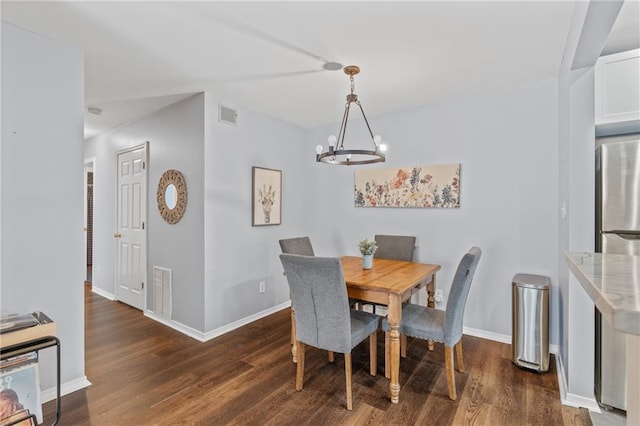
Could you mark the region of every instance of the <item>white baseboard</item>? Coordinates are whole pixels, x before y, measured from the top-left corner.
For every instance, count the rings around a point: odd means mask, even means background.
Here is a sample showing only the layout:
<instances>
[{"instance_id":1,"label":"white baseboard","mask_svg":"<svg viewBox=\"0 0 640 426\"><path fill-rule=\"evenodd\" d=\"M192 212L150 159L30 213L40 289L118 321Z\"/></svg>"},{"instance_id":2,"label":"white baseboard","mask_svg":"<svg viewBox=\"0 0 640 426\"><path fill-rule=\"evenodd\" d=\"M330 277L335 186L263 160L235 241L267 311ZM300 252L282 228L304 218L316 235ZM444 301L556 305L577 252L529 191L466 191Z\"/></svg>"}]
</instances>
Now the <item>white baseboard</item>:
<instances>
[{"instance_id":1,"label":"white baseboard","mask_svg":"<svg viewBox=\"0 0 640 426\"><path fill-rule=\"evenodd\" d=\"M191 327L169 319L165 317L155 314L153 311L148 310L144 311L144 316L145 316L163 324L192 338L201 342L204 342L204 333Z\"/></svg>"},{"instance_id":2,"label":"white baseboard","mask_svg":"<svg viewBox=\"0 0 640 426\"><path fill-rule=\"evenodd\" d=\"M280 304L234 322L218 328L209 332L205 334L205 341L207 341L231 331L238 328L262 318L272 314L278 312L291 306L291 301L290 300Z\"/></svg>"},{"instance_id":3,"label":"white baseboard","mask_svg":"<svg viewBox=\"0 0 640 426\"><path fill-rule=\"evenodd\" d=\"M507 344L512 344L512 336L491 332L484 330L467 327L463 327L463 334L471 335L472 336ZM559 351L558 345L554 344L549 344L549 352L555 355L557 355Z\"/></svg>"},{"instance_id":4,"label":"white baseboard","mask_svg":"<svg viewBox=\"0 0 640 426\"><path fill-rule=\"evenodd\" d=\"M592 412L600 414L601 412L600 408L597 402L594 398L588 398L573 394L567 393L565 398L561 402L565 405L574 407L579 408L585 408Z\"/></svg>"},{"instance_id":5,"label":"white baseboard","mask_svg":"<svg viewBox=\"0 0 640 426\"><path fill-rule=\"evenodd\" d=\"M112 301L116 300L115 299L115 296L112 294L107 292L96 286L93 286L92 284L92 289L91 287L92 292L97 294L103 297Z\"/></svg>"},{"instance_id":6,"label":"white baseboard","mask_svg":"<svg viewBox=\"0 0 640 426\"><path fill-rule=\"evenodd\" d=\"M502 343L511 344L511 340L512 340L510 335L505 335L484 330L467 327L463 327L463 334L471 335L472 336L482 338L489 340L496 341Z\"/></svg>"},{"instance_id":7,"label":"white baseboard","mask_svg":"<svg viewBox=\"0 0 640 426\"><path fill-rule=\"evenodd\" d=\"M562 357L560 353L558 353L556 348L555 356L558 384L562 404L578 408L586 408L590 411L598 413L601 413L600 408L595 398L589 398L569 393L567 392L568 386L566 379L566 373Z\"/></svg>"},{"instance_id":8,"label":"white baseboard","mask_svg":"<svg viewBox=\"0 0 640 426\"><path fill-rule=\"evenodd\" d=\"M562 358L560 354L556 354L555 358L556 362L557 377L558 381L560 396L562 401L566 400L567 388L568 388L564 366Z\"/></svg>"},{"instance_id":9,"label":"white baseboard","mask_svg":"<svg viewBox=\"0 0 640 426\"><path fill-rule=\"evenodd\" d=\"M61 384L60 395L63 396L87 387L91 385L91 383L86 376L83 376ZM56 388L52 387L41 391L41 402L43 403L57 399L56 398Z\"/></svg>"},{"instance_id":10,"label":"white baseboard","mask_svg":"<svg viewBox=\"0 0 640 426\"><path fill-rule=\"evenodd\" d=\"M265 310L223 326L211 331L205 333L180 323L160 316L151 311L145 311L144 315L180 332L201 342L205 342L215 338L238 328L291 306L290 300Z\"/></svg>"}]
</instances>

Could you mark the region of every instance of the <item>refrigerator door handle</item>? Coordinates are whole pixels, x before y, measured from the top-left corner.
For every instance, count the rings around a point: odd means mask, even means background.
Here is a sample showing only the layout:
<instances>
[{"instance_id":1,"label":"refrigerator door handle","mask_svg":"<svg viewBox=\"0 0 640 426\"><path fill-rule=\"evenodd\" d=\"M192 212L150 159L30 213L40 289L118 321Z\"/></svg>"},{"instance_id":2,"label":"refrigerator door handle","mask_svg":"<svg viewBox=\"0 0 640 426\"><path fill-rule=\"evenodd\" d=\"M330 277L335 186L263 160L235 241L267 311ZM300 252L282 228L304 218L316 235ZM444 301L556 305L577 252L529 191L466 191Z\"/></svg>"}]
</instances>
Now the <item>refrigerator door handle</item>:
<instances>
[{"instance_id":1,"label":"refrigerator door handle","mask_svg":"<svg viewBox=\"0 0 640 426\"><path fill-rule=\"evenodd\" d=\"M634 231L616 230L613 230L609 231L602 231L602 234L613 234L625 239L630 240L640 240L640 231Z\"/></svg>"}]
</instances>

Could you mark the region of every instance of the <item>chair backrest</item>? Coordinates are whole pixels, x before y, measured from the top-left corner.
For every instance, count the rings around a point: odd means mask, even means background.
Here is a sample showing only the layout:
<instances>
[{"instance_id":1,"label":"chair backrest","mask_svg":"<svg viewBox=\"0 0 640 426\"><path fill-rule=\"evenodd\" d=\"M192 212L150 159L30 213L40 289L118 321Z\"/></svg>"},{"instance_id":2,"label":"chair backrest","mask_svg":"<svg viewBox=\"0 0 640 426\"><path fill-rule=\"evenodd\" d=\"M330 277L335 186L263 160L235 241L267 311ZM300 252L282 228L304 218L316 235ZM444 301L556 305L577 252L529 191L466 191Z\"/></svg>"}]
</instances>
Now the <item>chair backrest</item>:
<instances>
[{"instance_id":1,"label":"chair backrest","mask_svg":"<svg viewBox=\"0 0 640 426\"><path fill-rule=\"evenodd\" d=\"M335 258L304 256L293 254L281 254L280 258L289 284L293 307L295 311L296 329L296 340L321 349L347 354L351 349L351 333L350 312L344 276L340 259Z\"/></svg>"},{"instance_id":2,"label":"chair backrest","mask_svg":"<svg viewBox=\"0 0 640 426\"><path fill-rule=\"evenodd\" d=\"M457 343L462 336L463 321L464 309L472 280L481 256L481 249L477 247L472 247L470 251L464 255L459 264L454 277L447 302L444 325L444 335L445 345L451 347Z\"/></svg>"},{"instance_id":3,"label":"chair backrest","mask_svg":"<svg viewBox=\"0 0 640 426\"><path fill-rule=\"evenodd\" d=\"M413 261L415 248L416 236L378 235L374 237L378 247L374 255L374 258L381 258L406 261Z\"/></svg>"},{"instance_id":4,"label":"chair backrest","mask_svg":"<svg viewBox=\"0 0 640 426\"><path fill-rule=\"evenodd\" d=\"M303 237L299 237L279 240L280 248L281 246L282 253L295 254L303 255L308 256L314 256L314 253L311 242L308 236Z\"/></svg>"}]
</instances>

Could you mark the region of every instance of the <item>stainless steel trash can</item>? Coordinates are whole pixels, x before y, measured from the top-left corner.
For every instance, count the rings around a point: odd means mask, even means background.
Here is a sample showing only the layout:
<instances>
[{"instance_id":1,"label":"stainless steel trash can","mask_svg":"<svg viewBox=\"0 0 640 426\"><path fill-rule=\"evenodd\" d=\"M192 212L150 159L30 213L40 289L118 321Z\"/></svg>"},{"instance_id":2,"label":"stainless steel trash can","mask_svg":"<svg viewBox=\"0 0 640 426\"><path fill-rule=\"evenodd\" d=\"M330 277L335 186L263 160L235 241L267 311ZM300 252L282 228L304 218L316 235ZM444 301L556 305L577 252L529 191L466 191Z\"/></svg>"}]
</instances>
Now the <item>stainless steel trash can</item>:
<instances>
[{"instance_id":1,"label":"stainless steel trash can","mask_svg":"<svg viewBox=\"0 0 640 426\"><path fill-rule=\"evenodd\" d=\"M512 362L518 366L542 372L548 371L549 359L549 278L544 276L527 274L517 274L513 277L512 288Z\"/></svg>"}]
</instances>

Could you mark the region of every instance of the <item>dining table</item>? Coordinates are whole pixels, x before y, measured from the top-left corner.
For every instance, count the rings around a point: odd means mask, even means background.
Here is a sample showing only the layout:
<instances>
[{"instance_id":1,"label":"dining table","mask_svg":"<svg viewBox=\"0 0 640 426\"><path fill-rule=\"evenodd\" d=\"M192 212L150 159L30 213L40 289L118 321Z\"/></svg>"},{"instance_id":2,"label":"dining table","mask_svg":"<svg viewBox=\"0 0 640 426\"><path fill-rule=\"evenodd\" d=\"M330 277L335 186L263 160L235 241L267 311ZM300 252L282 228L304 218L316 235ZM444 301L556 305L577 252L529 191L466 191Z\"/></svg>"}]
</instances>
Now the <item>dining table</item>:
<instances>
[{"instance_id":1,"label":"dining table","mask_svg":"<svg viewBox=\"0 0 640 426\"><path fill-rule=\"evenodd\" d=\"M400 357L400 336L399 327L402 316L402 304L408 300L414 292L421 288L426 286L428 296L427 303L429 307L435 307L435 273L441 269L441 265L424 263L375 258L371 269L363 269L362 257L352 256L341 256L341 261L349 298L387 306L387 320L390 326L389 337L386 342L385 354L389 355L385 359L385 371L389 372L389 388L391 403L398 403L400 391L399 377ZM292 309L292 344L295 340L295 314ZM297 349L294 343L292 347L293 362L297 362ZM430 342L429 350L433 350L433 342Z\"/></svg>"}]
</instances>

